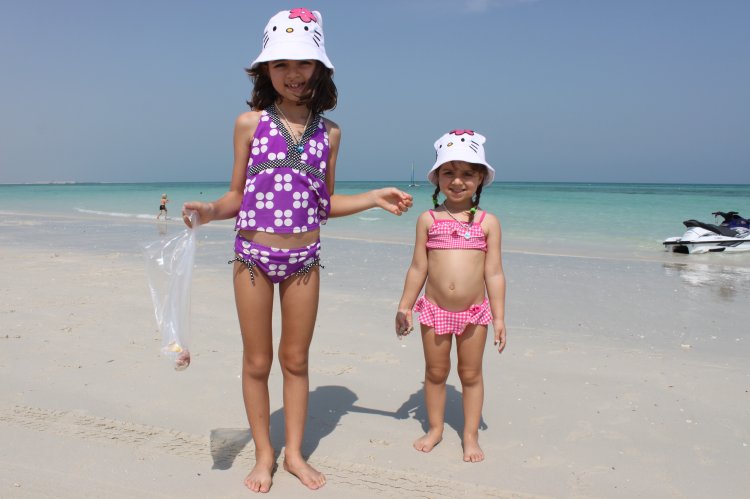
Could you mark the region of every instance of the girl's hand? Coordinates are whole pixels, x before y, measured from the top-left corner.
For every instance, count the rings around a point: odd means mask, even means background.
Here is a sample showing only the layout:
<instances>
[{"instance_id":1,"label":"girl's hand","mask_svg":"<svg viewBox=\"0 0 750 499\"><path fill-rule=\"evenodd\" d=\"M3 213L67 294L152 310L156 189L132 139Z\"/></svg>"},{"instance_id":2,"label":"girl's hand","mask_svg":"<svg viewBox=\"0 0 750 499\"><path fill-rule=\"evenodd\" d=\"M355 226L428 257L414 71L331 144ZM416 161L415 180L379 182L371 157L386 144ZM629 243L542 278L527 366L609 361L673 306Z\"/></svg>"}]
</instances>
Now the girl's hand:
<instances>
[{"instance_id":1,"label":"girl's hand","mask_svg":"<svg viewBox=\"0 0 750 499\"><path fill-rule=\"evenodd\" d=\"M411 195L394 187L387 187L372 191L375 198L375 205L395 215L399 216L403 213L407 212L413 203L413 199Z\"/></svg>"},{"instance_id":2,"label":"girl's hand","mask_svg":"<svg viewBox=\"0 0 750 499\"><path fill-rule=\"evenodd\" d=\"M189 212L195 210L198 214L198 223L203 224L207 223L214 219L214 207L213 203L195 202L187 202L183 204L182 215L183 220L188 227L192 228Z\"/></svg>"},{"instance_id":3,"label":"girl's hand","mask_svg":"<svg viewBox=\"0 0 750 499\"><path fill-rule=\"evenodd\" d=\"M494 344L498 349L498 353L502 353L506 345L506 332L504 320L500 319L493 319L494 339Z\"/></svg>"},{"instance_id":4,"label":"girl's hand","mask_svg":"<svg viewBox=\"0 0 750 499\"><path fill-rule=\"evenodd\" d=\"M403 309L398 311L395 320L395 328L398 339L400 340L402 339L413 331L412 320L412 316L411 309Z\"/></svg>"}]
</instances>

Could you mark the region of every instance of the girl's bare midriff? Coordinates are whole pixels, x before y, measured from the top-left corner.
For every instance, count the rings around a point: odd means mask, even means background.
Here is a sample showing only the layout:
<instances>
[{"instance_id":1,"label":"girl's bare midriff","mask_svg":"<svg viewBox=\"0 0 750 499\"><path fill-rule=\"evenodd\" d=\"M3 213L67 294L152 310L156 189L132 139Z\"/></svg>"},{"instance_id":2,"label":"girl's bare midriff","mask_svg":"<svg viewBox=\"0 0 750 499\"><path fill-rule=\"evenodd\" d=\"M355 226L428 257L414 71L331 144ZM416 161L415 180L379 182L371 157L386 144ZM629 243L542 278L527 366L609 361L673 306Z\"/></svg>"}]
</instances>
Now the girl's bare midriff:
<instances>
[{"instance_id":1,"label":"girl's bare midriff","mask_svg":"<svg viewBox=\"0 0 750 499\"><path fill-rule=\"evenodd\" d=\"M300 233L273 233L258 231L254 231L242 230L238 232L248 241L253 241L259 244L270 247L281 249L292 249L307 246L316 242L319 238L320 228L314 230Z\"/></svg>"},{"instance_id":2,"label":"girl's bare midriff","mask_svg":"<svg viewBox=\"0 0 750 499\"><path fill-rule=\"evenodd\" d=\"M479 250L451 249L445 250L428 250L428 276L425 288L425 295L427 299L436 305L448 311L459 312L466 310L473 305L482 303L485 296L484 269L485 259L485 253Z\"/></svg>"}]
</instances>

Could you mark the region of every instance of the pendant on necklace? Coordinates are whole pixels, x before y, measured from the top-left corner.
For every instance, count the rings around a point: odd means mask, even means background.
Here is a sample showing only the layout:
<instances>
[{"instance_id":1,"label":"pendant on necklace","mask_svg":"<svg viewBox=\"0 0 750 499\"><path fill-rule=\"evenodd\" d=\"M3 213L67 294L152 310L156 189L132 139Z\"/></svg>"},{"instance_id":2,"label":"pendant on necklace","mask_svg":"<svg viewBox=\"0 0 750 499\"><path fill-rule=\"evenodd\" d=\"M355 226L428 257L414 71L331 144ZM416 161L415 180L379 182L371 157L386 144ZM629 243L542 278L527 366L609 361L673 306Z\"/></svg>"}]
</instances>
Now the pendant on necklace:
<instances>
[{"instance_id":1,"label":"pendant on necklace","mask_svg":"<svg viewBox=\"0 0 750 499\"><path fill-rule=\"evenodd\" d=\"M304 150L304 146L302 144L298 144L296 148L297 152L302 153Z\"/></svg>"},{"instance_id":2,"label":"pendant on necklace","mask_svg":"<svg viewBox=\"0 0 750 499\"><path fill-rule=\"evenodd\" d=\"M467 229L463 237L467 240L469 240L471 236L470 237L470 233L469 229Z\"/></svg>"}]
</instances>

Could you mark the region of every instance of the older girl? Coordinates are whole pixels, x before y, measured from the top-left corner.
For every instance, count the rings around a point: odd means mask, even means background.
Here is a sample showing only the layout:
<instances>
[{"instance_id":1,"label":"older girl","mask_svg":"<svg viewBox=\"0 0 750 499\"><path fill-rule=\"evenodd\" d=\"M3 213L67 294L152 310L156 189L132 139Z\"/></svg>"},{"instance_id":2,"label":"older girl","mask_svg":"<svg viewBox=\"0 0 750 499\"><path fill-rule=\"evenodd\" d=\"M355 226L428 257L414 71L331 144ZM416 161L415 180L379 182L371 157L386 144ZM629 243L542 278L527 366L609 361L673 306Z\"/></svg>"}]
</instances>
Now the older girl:
<instances>
[{"instance_id":1,"label":"older girl","mask_svg":"<svg viewBox=\"0 0 750 499\"><path fill-rule=\"evenodd\" d=\"M237 117L234 133L234 165L229 192L212 203L189 202L184 205L183 214L187 223L189 210L198 211L201 223L236 217L236 238L234 248L234 290L243 343L242 389L245 407L255 446L256 464L245 480L246 486L256 492L269 492L276 458L269 427L270 407L268 380L273 360L272 317L274 290L278 286L282 316L281 335L278 355L282 371L286 445L284 455L284 468L312 490L325 485L325 476L308 464L302 453L309 390L308 359L318 307L321 257L320 226L330 217L343 216L378 206L398 215L411 206L411 197L393 187L351 196L334 195L336 163L340 142L340 129L335 123L323 117L322 113L337 106L337 91L332 79L333 66L326 54L320 13L299 8L280 12L271 18L264 32L262 52L248 70L254 85L249 105L253 109Z\"/></svg>"}]
</instances>

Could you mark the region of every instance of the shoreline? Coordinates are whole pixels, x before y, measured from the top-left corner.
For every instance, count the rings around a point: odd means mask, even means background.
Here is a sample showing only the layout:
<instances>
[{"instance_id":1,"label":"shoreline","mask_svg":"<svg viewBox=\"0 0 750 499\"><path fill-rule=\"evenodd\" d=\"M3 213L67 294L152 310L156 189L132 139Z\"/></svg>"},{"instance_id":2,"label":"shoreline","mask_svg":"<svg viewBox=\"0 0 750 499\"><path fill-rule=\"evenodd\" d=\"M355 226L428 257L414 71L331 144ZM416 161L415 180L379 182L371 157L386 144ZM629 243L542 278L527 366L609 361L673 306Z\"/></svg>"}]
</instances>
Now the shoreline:
<instances>
[{"instance_id":1,"label":"shoreline","mask_svg":"<svg viewBox=\"0 0 750 499\"><path fill-rule=\"evenodd\" d=\"M660 243L652 251L628 247L622 250L606 246L552 242L550 246L558 250L545 248L537 241L518 242L520 237L504 242L503 253L545 257L630 262L660 263L678 265L704 265L734 268L750 268L750 253L687 255L674 254L663 250ZM55 228L43 223L47 218L65 221L71 225L81 224L84 228L103 233L102 229L110 230L109 236L122 236L134 238L132 244L112 249L126 252L138 248L139 244L157 239L168 233L175 234L185 228L181 218L173 216L165 221L157 221L154 215L129 215L104 217L97 213L84 211L77 214L56 214L4 211L0 210L0 227L22 231L32 226L39 232L48 231L52 234L56 234ZM350 232L348 227L339 228L330 226L335 220L321 230L321 239L412 247L414 237L410 232L408 238L396 234L392 238L371 237L359 230L355 236L344 234ZM234 220L221 220L200 227L204 241L217 239L231 241L234 236ZM76 249L87 250L88 246L82 245ZM14 239L13 234L8 234L7 238Z\"/></svg>"}]
</instances>

